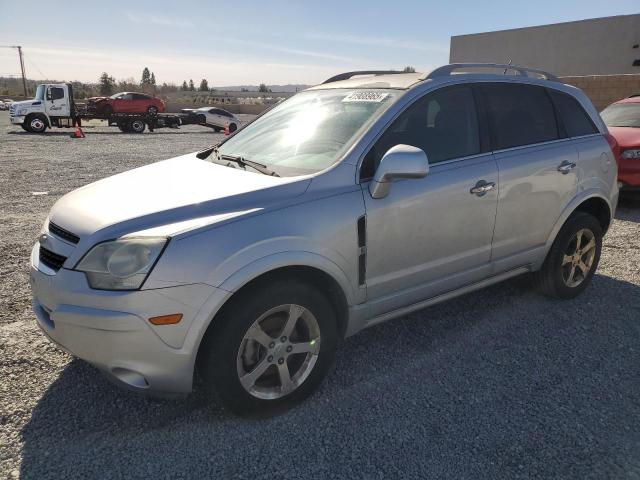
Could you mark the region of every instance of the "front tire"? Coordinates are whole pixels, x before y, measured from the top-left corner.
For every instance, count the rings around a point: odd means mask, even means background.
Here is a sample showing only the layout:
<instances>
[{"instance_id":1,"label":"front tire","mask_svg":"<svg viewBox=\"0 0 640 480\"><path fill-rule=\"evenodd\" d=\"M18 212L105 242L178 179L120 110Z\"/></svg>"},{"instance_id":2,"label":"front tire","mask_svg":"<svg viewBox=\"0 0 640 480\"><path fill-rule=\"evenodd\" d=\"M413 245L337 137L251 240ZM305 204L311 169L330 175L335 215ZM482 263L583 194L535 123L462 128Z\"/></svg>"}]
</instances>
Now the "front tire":
<instances>
[{"instance_id":1,"label":"front tire","mask_svg":"<svg viewBox=\"0 0 640 480\"><path fill-rule=\"evenodd\" d=\"M26 120L26 124L27 126L26 130L30 132L40 134L45 132L47 127L46 120L42 117L38 115L34 115Z\"/></svg>"},{"instance_id":2,"label":"front tire","mask_svg":"<svg viewBox=\"0 0 640 480\"><path fill-rule=\"evenodd\" d=\"M236 131L237 129L237 124L235 123L231 123L229 126L229 132L232 133Z\"/></svg>"},{"instance_id":3,"label":"front tire","mask_svg":"<svg viewBox=\"0 0 640 480\"><path fill-rule=\"evenodd\" d=\"M214 320L204 340L199 359L201 373L207 388L217 393L228 408L239 414L270 413L277 409L289 407L310 395L322 381L333 363L337 339L336 317L332 305L324 295L312 286L296 279L292 280L277 280L270 283L263 283L238 294Z\"/></svg>"},{"instance_id":4,"label":"front tire","mask_svg":"<svg viewBox=\"0 0 640 480\"><path fill-rule=\"evenodd\" d=\"M549 296L561 299L571 299L580 294L589 284L597 268L601 254L603 233L599 221L591 215L583 212L574 212L560 230L545 260L541 269L533 274L534 283L539 291Z\"/></svg>"}]
</instances>

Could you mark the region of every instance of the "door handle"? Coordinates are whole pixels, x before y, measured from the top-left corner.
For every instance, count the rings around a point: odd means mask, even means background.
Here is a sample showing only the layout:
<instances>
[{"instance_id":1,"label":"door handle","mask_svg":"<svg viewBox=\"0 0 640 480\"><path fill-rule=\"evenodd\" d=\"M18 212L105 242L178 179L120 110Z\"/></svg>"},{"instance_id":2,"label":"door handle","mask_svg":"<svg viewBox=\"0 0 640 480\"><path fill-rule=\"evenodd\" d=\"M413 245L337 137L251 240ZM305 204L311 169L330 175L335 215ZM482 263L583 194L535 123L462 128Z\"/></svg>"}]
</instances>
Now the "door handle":
<instances>
[{"instance_id":1,"label":"door handle","mask_svg":"<svg viewBox=\"0 0 640 480\"><path fill-rule=\"evenodd\" d=\"M572 169L576 167L576 163L571 162L567 161L563 161L558 167L557 170L563 174L568 174Z\"/></svg>"},{"instance_id":2,"label":"door handle","mask_svg":"<svg viewBox=\"0 0 640 480\"><path fill-rule=\"evenodd\" d=\"M476 183L476 185L470 189L470 193L479 196L484 196L488 192L496 187L494 182L486 182L485 180L481 180Z\"/></svg>"}]
</instances>

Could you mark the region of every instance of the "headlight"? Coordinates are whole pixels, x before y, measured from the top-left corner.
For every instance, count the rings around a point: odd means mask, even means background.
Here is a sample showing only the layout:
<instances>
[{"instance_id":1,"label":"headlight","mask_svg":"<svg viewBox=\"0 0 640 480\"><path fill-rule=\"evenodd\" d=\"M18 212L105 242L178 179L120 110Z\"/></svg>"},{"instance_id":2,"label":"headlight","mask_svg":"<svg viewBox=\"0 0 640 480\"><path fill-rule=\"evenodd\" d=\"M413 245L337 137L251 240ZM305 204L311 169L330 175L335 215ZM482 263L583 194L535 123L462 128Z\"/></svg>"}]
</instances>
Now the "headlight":
<instances>
[{"instance_id":1,"label":"headlight","mask_svg":"<svg viewBox=\"0 0 640 480\"><path fill-rule=\"evenodd\" d=\"M162 251L167 242L167 237L143 237L139 238L125 238L106 242L95 245L82 259L74 269L84 272L91 287L96 289L109 290L131 290L140 288Z\"/></svg>"},{"instance_id":2,"label":"headlight","mask_svg":"<svg viewBox=\"0 0 640 480\"><path fill-rule=\"evenodd\" d=\"M640 149L630 149L622 152L621 157L621 158L628 159L640 159Z\"/></svg>"},{"instance_id":3,"label":"headlight","mask_svg":"<svg viewBox=\"0 0 640 480\"><path fill-rule=\"evenodd\" d=\"M19 116L22 116L26 114L27 113L27 109L20 109L18 113Z\"/></svg>"}]
</instances>

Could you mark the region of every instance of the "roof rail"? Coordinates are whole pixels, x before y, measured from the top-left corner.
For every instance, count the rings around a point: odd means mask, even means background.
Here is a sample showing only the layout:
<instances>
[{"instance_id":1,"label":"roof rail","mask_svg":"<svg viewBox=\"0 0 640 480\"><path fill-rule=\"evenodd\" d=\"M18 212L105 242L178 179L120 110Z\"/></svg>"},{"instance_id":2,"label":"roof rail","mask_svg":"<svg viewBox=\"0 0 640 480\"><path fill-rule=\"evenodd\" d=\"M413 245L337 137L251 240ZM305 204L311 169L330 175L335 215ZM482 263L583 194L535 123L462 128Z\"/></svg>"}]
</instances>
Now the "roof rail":
<instances>
[{"instance_id":1,"label":"roof rail","mask_svg":"<svg viewBox=\"0 0 640 480\"><path fill-rule=\"evenodd\" d=\"M372 76L391 74L396 74L407 73L402 71L392 70L367 70L365 71L355 71L342 73L329 78L321 84L325 84L343 80L346 80L356 76L365 75L374 75Z\"/></svg>"},{"instance_id":2,"label":"roof rail","mask_svg":"<svg viewBox=\"0 0 640 480\"><path fill-rule=\"evenodd\" d=\"M540 70L508 64L484 63L455 63L451 64L445 65L434 70L431 73L421 76L421 80L432 79L451 76L455 70L470 68L491 68L504 70L503 75L509 70L517 71L520 76L529 77L531 73L538 74L547 80L560 82L560 80L554 75L548 72Z\"/></svg>"}]
</instances>

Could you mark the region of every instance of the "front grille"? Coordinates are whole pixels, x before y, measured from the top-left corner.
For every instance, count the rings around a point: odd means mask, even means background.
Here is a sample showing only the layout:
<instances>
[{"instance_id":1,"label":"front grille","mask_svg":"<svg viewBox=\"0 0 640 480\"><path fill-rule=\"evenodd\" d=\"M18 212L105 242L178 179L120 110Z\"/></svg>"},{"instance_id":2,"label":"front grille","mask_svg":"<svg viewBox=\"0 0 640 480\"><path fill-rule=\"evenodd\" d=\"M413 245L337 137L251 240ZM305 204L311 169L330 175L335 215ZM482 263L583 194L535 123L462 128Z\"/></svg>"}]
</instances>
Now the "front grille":
<instances>
[{"instance_id":1,"label":"front grille","mask_svg":"<svg viewBox=\"0 0 640 480\"><path fill-rule=\"evenodd\" d=\"M55 253L41 246L40 245L39 252L39 260L44 264L57 272L62 266L67 258L61 255Z\"/></svg>"},{"instance_id":2,"label":"front grille","mask_svg":"<svg viewBox=\"0 0 640 480\"><path fill-rule=\"evenodd\" d=\"M11 106L10 104L10 116L15 116L16 111L16 107L12 104Z\"/></svg>"},{"instance_id":3,"label":"front grille","mask_svg":"<svg viewBox=\"0 0 640 480\"><path fill-rule=\"evenodd\" d=\"M49 222L48 229L50 233L63 239L69 242L76 244L79 242L79 237L71 232L60 227L52 222Z\"/></svg>"}]
</instances>

